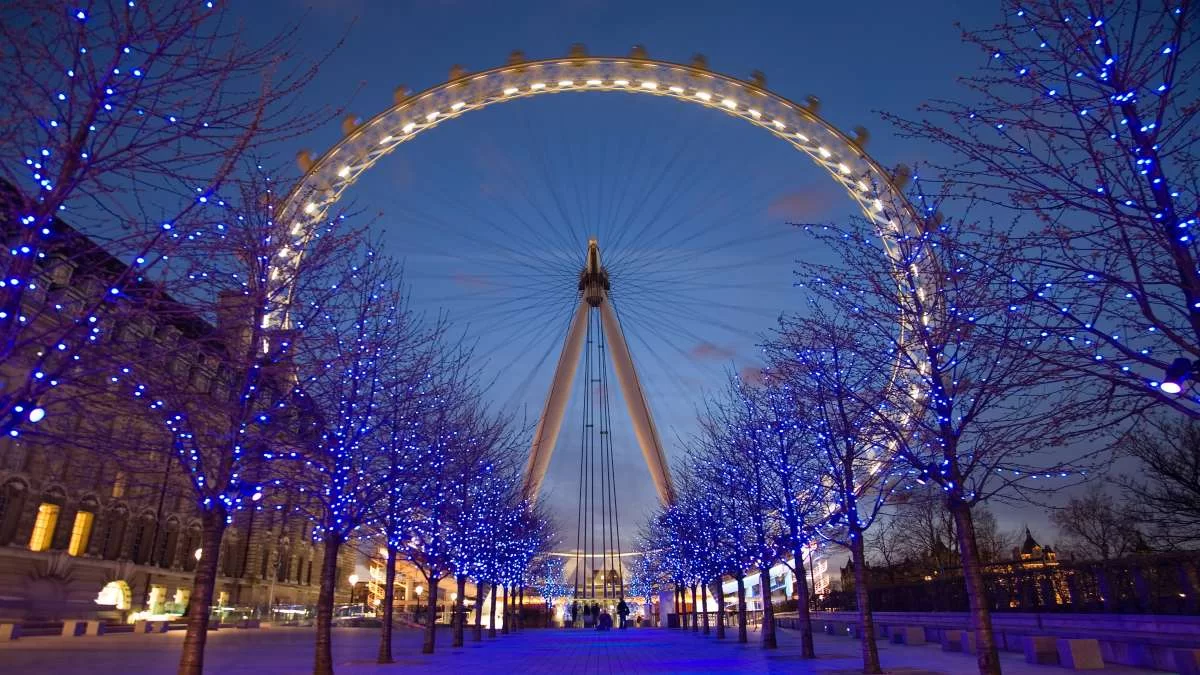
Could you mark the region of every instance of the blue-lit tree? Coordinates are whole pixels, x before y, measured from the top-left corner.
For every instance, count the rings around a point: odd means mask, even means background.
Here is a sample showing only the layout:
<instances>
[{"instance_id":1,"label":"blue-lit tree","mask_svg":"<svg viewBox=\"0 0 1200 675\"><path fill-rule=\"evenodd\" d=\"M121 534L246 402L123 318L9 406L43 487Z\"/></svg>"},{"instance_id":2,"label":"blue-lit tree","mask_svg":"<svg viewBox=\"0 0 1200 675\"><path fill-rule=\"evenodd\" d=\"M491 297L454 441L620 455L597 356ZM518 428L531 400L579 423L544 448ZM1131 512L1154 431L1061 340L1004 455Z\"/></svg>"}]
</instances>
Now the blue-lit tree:
<instances>
[{"instance_id":1,"label":"blue-lit tree","mask_svg":"<svg viewBox=\"0 0 1200 675\"><path fill-rule=\"evenodd\" d=\"M429 342L429 334L416 316L408 309L399 266L367 247L348 267L334 294L318 305L316 314L304 327L302 353L295 359L296 401L310 421L301 444L307 481L302 482L324 551L316 616L317 633L314 672L332 673L331 624L340 547L356 536L365 535L392 482L405 477L388 473L389 415L394 391L406 389L415 370L407 360Z\"/></svg>"},{"instance_id":2,"label":"blue-lit tree","mask_svg":"<svg viewBox=\"0 0 1200 675\"><path fill-rule=\"evenodd\" d=\"M771 371L788 381L798 398L805 402L809 446L823 468L811 488L823 490L830 514L818 532L822 538L849 548L854 571L864 672L881 673L869 600L863 534L873 524L896 481L893 471L893 451L889 429L880 423L881 417L891 414L892 371L878 368L875 355L881 346L860 339L860 330L852 321L814 309L813 317L785 322L773 348Z\"/></svg>"},{"instance_id":3,"label":"blue-lit tree","mask_svg":"<svg viewBox=\"0 0 1200 675\"><path fill-rule=\"evenodd\" d=\"M566 582L565 573L565 558L555 555L543 555L534 561L531 571L532 583L537 590L545 605L546 614L545 627L549 627L555 603L570 596L572 589ZM633 587L631 579L631 593Z\"/></svg>"},{"instance_id":4,"label":"blue-lit tree","mask_svg":"<svg viewBox=\"0 0 1200 675\"><path fill-rule=\"evenodd\" d=\"M939 487L953 522L977 639L980 672L998 673L998 655L994 644L972 509L988 500L1026 500L1051 493L1083 478L1095 451L1071 452L1065 447L1073 438L1093 434L1109 420L1104 406L1095 406L1087 380L1051 360L1029 358L1028 349L1044 343L1043 331L1029 322L1030 307L1013 281L1023 269L1021 245L999 228L935 216L937 203L918 191L917 203L925 208L913 230L881 232L860 218L843 227L810 227L809 234L836 253L833 262L803 265L804 286L816 301L838 308L855 337L855 359L895 378L886 406L875 417L874 426L888 436L887 449L903 476ZM783 364L794 358L787 341L776 353Z\"/></svg>"},{"instance_id":5,"label":"blue-lit tree","mask_svg":"<svg viewBox=\"0 0 1200 675\"><path fill-rule=\"evenodd\" d=\"M57 394L55 390L101 370L88 355L116 319L123 323L138 320L116 306L130 291L144 292L145 277L179 252L180 234L198 223L214 224L230 217L222 196L247 153L309 129L319 118L300 113L294 97L313 74L311 68L283 66L294 40L290 29L256 47L241 39L212 2L184 1L145 3L105 0L74 4L15 0L0 7L0 83L6 93L0 107L0 208L5 242L0 297L0 363L9 375L0 399L0 433L15 437L44 416L81 406L81 391ZM69 282L71 298L62 290Z\"/></svg>"},{"instance_id":6,"label":"blue-lit tree","mask_svg":"<svg viewBox=\"0 0 1200 675\"><path fill-rule=\"evenodd\" d=\"M213 223L192 224L182 231L188 254L172 261L170 295L153 283L123 297L125 302L144 304L145 323L128 325L130 343L136 345L136 360L127 349L95 349L89 354L105 377L92 385L130 394L133 405L142 406L151 420L160 419L178 468L187 478L202 521L201 557L196 566L180 670L191 673L200 671L222 536L237 509L262 509L262 498L279 480L279 461L307 459L304 446L311 440L312 411L295 385L296 364L303 361L308 344L297 337L317 318L348 272L342 261L359 236L335 217L302 243L286 224L274 221L275 189L263 172L251 171L218 200L224 217ZM276 266L283 242L305 247L306 254L291 267Z\"/></svg>"},{"instance_id":7,"label":"blue-lit tree","mask_svg":"<svg viewBox=\"0 0 1200 675\"><path fill-rule=\"evenodd\" d=\"M1200 355L1200 270L1197 265L1197 177L1200 173L1200 107L1195 105L1200 76L1197 7L1189 2L1090 2L1082 0L1007 0L1002 24L965 35L987 55L987 66L965 80L968 91L957 100L932 102L921 120L894 119L905 134L951 149L953 157L941 170L953 195L984 202L1017 219L1031 270L1015 277L1030 323L1047 333L1030 354L1094 379L1098 401L1118 413L1136 412L1153 405L1165 405L1192 417L1200 417L1200 399L1192 388Z\"/></svg>"}]
</instances>

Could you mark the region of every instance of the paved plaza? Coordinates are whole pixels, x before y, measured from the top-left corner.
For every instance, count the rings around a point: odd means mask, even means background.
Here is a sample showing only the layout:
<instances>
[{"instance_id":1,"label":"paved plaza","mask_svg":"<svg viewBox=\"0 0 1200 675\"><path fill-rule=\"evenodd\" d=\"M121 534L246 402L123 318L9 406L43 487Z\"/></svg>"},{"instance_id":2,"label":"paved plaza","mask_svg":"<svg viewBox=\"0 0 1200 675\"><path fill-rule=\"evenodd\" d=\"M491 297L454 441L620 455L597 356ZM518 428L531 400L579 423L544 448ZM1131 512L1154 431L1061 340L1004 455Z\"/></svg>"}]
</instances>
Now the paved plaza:
<instances>
[{"instance_id":1,"label":"paved plaza","mask_svg":"<svg viewBox=\"0 0 1200 675\"><path fill-rule=\"evenodd\" d=\"M449 648L449 634L441 633L442 646L432 657L419 654L420 632L406 628L396 631L395 665L382 666L374 663L378 642L377 630L358 628L335 629L334 654L337 673L349 674L411 671L435 674L496 673L503 675L543 675L707 673L861 673L858 643L848 638L817 635L818 660L801 660L795 632L780 630L780 649L767 653L754 642L744 645L678 630L638 629L600 633L589 630L528 630L455 649ZM174 673L183 632L162 635L114 635L92 638L34 637L0 645L0 673L50 673L57 675L124 673L163 674ZM313 634L311 629L277 628L257 630L223 630L210 635L205 672L225 674L311 673ZM973 657L943 652L935 645L907 647L878 642L885 671L908 675L972 673L975 669ZM1059 667L1026 665L1020 655L1007 653L1001 655L1006 675L1061 674L1069 672ZM1112 666L1102 671L1111 674L1150 673L1143 670Z\"/></svg>"}]
</instances>

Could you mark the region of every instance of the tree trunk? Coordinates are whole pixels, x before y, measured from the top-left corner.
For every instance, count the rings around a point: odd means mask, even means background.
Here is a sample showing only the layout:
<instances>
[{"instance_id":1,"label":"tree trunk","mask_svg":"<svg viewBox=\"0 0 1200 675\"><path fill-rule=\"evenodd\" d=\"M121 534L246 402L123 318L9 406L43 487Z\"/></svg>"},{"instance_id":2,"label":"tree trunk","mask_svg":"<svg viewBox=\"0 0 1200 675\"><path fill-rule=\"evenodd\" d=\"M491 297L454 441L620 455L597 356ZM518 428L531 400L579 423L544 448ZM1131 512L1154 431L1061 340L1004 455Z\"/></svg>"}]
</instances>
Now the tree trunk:
<instances>
[{"instance_id":1,"label":"tree trunk","mask_svg":"<svg viewBox=\"0 0 1200 675\"><path fill-rule=\"evenodd\" d=\"M491 593L490 610L490 624L488 628L488 638L496 638L496 612L497 598L496 585L492 584L490 589Z\"/></svg>"},{"instance_id":2,"label":"tree trunk","mask_svg":"<svg viewBox=\"0 0 1200 675\"><path fill-rule=\"evenodd\" d=\"M215 589L221 541L226 527L226 513L223 506L216 506L202 513L201 558L197 562L192 589L188 604L188 625L183 644L178 670L179 675L201 675L203 668L203 659L213 595ZM186 555L193 555L190 550Z\"/></svg>"},{"instance_id":3,"label":"tree trunk","mask_svg":"<svg viewBox=\"0 0 1200 675\"><path fill-rule=\"evenodd\" d=\"M316 639L314 669L314 675L332 675L333 671L331 646L331 623L333 610L335 587L337 579L337 560L342 540L336 535L331 535L324 540L324 550L319 593L316 611Z\"/></svg>"},{"instance_id":4,"label":"tree trunk","mask_svg":"<svg viewBox=\"0 0 1200 675\"><path fill-rule=\"evenodd\" d=\"M436 631L438 596L438 585L440 581L439 577L431 573L428 579L429 581L428 598L426 612L426 622L425 631L422 649L423 654L434 654Z\"/></svg>"},{"instance_id":5,"label":"tree trunk","mask_svg":"<svg viewBox=\"0 0 1200 675\"><path fill-rule=\"evenodd\" d=\"M502 588L503 598L502 605L503 603L502 614L503 618L501 630L501 634L508 634L510 631L510 618L511 610L509 602L509 594L510 584L504 584Z\"/></svg>"},{"instance_id":6,"label":"tree trunk","mask_svg":"<svg viewBox=\"0 0 1200 675\"><path fill-rule=\"evenodd\" d=\"M708 589L707 584L701 583L702 615L701 613L703 625L702 633L705 635L710 635L710 624L708 611Z\"/></svg>"},{"instance_id":7,"label":"tree trunk","mask_svg":"<svg viewBox=\"0 0 1200 675\"><path fill-rule=\"evenodd\" d=\"M683 600L682 600L680 588L678 584L674 584L674 599L675 603L674 612L677 617L677 628L682 628L686 625Z\"/></svg>"},{"instance_id":8,"label":"tree trunk","mask_svg":"<svg viewBox=\"0 0 1200 675\"><path fill-rule=\"evenodd\" d=\"M464 644L464 630L466 621L465 608L465 592L467 576L461 574L457 576L457 594L454 607L454 612L452 622L454 627L453 634L452 647L462 647Z\"/></svg>"},{"instance_id":9,"label":"tree trunk","mask_svg":"<svg viewBox=\"0 0 1200 675\"><path fill-rule=\"evenodd\" d=\"M691 617L692 615L691 624L692 632L699 632L699 611L697 593L697 586L694 582L690 588L691 592L692 606Z\"/></svg>"},{"instance_id":10,"label":"tree trunk","mask_svg":"<svg viewBox=\"0 0 1200 675\"><path fill-rule=\"evenodd\" d=\"M742 571L737 571L738 619L738 643L744 643L748 642L747 630L746 601L744 580Z\"/></svg>"},{"instance_id":11,"label":"tree trunk","mask_svg":"<svg viewBox=\"0 0 1200 675\"><path fill-rule=\"evenodd\" d=\"M763 607L763 615L761 627L763 648L770 649L777 648L777 641L771 595L769 565L760 570L760 585Z\"/></svg>"},{"instance_id":12,"label":"tree trunk","mask_svg":"<svg viewBox=\"0 0 1200 675\"><path fill-rule=\"evenodd\" d=\"M394 600L395 566L397 554L395 547L389 546L387 550L385 577L385 585L383 603L383 612L380 645L376 663L385 664L394 662L392 651L393 627L394 610L393 606Z\"/></svg>"},{"instance_id":13,"label":"tree trunk","mask_svg":"<svg viewBox=\"0 0 1200 675\"><path fill-rule=\"evenodd\" d=\"M482 619L486 584L480 580L477 583L475 609L475 620L473 630L473 641L478 642L482 640Z\"/></svg>"},{"instance_id":14,"label":"tree trunk","mask_svg":"<svg viewBox=\"0 0 1200 675\"><path fill-rule=\"evenodd\" d=\"M722 585L720 576L714 582L713 593L716 599L718 611L716 623L716 638L720 640L726 638L725 623L725 604Z\"/></svg>"},{"instance_id":15,"label":"tree trunk","mask_svg":"<svg viewBox=\"0 0 1200 675\"><path fill-rule=\"evenodd\" d=\"M518 587L515 604L514 625L515 630L522 630L524 599L524 587Z\"/></svg>"},{"instance_id":16,"label":"tree trunk","mask_svg":"<svg viewBox=\"0 0 1200 675\"><path fill-rule=\"evenodd\" d=\"M980 559L971 510L967 504L959 503L949 506L956 525L961 559L968 597L971 620L971 629L975 632L976 640L978 669L981 675L1000 675L1001 669L990 617L989 604L982 576Z\"/></svg>"},{"instance_id":17,"label":"tree trunk","mask_svg":"<svg viewBox=\"0 0 1200 675\"><path fill-rule=\"evenodd\" d=\"M797 545L793 551L795 567L793 577L797 581L799 592L799 599L797 608L801 638L801 657L806 658L815 658L815 652L810 608L809 603L811 592L808 586L808 578L805 573L803 557L803 546Z\"/></svg>"},{"instance_id":18,"label":"tree trunk","mask_svg":"<svg viewBox=\"0 0 1200 675\"><path fill-rule=\"evenodd\" d=\"M877 674L881 672L872 613L870 606L869 595L866 578L864 548L861 531L852 533L850 546L854 568L856 602L858 608L863 664L863 672L869 674Z\"/></svg>"}]
</instances>

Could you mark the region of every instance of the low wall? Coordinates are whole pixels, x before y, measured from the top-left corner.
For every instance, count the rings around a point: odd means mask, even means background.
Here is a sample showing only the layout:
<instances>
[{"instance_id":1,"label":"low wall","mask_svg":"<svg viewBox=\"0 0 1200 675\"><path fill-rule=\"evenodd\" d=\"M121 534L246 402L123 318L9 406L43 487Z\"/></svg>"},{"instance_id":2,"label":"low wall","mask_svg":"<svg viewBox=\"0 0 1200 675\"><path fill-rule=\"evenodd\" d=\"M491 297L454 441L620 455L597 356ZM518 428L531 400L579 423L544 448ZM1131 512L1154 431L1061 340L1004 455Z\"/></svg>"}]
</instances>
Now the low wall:
<instances>
[{"instance_id":1,"label":"low wall","mask_svg":"<svg viewBox=\"0 0 1200 675\"><path fill-rule=\"evenodd\" d=\"M1099 641L1105 662L1168 671L1175 670L1174 649L1200 649L1200 617L1165 615L993 613L991 618L998 649L1017 652L1023 651L1022 639L1027 636L1046 636L1066 638L1091 638ZM963 612L875 612L876 638L890 638L892 630L907 626L918 626L924 628L928 642L940 642L944 630L970 630L970 614ZM852 611L832 612L812 612L814 631L822 631L826 624L834 626L838 634L848 634L847 627L857 627L857 613ZM779 616L776 623L783 628L797 628L798 618L789 616Z\"/></svg>"}]
</instances>

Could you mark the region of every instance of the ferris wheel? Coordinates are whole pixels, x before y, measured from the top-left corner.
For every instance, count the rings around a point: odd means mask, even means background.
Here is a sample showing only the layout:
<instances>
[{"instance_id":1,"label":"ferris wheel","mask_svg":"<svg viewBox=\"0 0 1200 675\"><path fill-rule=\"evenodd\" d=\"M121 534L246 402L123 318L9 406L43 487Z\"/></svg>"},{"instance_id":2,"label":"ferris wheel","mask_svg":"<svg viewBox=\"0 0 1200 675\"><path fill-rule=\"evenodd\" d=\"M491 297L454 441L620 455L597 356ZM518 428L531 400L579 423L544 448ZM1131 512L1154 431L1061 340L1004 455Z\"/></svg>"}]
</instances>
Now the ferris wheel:
<instances>
[{"instance_id":1,"label":"ferris wheel","mask_svg":"<svg viewBox=\"0 0 1200 675\"><path fill-rule=\"evenodd\" d=\"M297 264L309 237L341 199L378 210L376 226L404 264L416 307L444 313L475 343L496 404L536 421L524 477L528 496L537 498L548 475L549 492L576 527L573 565L578 597L589 597L623 592L621 515L672 498L669 464L675 440L687 436L706 387L715 388L729 369L755 368L758 342L780 314L800 309L790 278L797 259L814 254L788 222L814 216L796 189L820 180L850 197L846 202L884 231L911 230L916 218L901 192L903 179L886 171L864 151L866 133L846 135L820 117L815 98L800 105L771 92L759 72L746 81L714 72L701 56L686 64L654 60L638 47L627 57L594 57L577 45L566 58L530 60L515 51L503 66L476 73L454 68L448 81L414 94L398 88L390 108L366 120L347 118L341 141L318 157L302 152L298 159L304 174L278 211L296 238L276 259L281 268ZM581 577L593 583L590 595L579 591Z\"/></svg>"}]
</instances>

